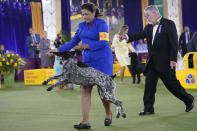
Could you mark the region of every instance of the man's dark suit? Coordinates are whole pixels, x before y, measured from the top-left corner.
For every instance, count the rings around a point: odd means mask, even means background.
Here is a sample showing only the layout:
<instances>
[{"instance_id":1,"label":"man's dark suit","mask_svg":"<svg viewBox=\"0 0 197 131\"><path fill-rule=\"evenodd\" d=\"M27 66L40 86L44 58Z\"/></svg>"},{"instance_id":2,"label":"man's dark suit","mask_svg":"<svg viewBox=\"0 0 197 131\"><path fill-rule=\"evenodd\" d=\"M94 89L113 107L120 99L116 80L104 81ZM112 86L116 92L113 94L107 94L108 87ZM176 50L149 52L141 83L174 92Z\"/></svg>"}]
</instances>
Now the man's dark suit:
<instances>
[{"instance_id":1,"label":"man's dark suit","mask_svg":"<svg viewBox=\"0 0 197 131\"><path fill-rule=\"evenodd\" d=\"M170 92L185 103L186 105L191 103L193 100L193 96L190 96L192 95L186 93L185 89L181 86L179 81L176 78L175 73L175 69L171 69L170 66L170 61L177 61L178 45L178 38L176 28L174 22L170 20L163 18L161 18L160 23L158 26L153 43L152 45L153 30L153 26L149 24L145 27L143 31L138 33L128 35L129 37L129 41L127 42L138 40L144 38L148 39L147 40L148 46L148 56L145 71L146 78L144 96L143 101L144 99L144 111L150 112L154 112L154 107L153 107L155 99L156 86L158 81L158 78L162 78L161 79Z\"/></svg>"},{"instance_id":2,"label":"man's dark suit","mask_svg":"<svg viewBox=\"0 0 197 131\"><path fill-rule=\"evenodd\" d=\"M196 31L193 35L193 36L187 46L188 52L197 52L197 33Z\"/></svg>"},{"instance_id":3,"label":"man's dark suit","mask_svg":"<svg viewBox=\"0 0 197 131\"><path fill-rule=\"evenodd\" d=\"M38 57L38 54L36 53L36 49L33 45L32 47L33 39L31 35L29 35L26 40L27 47L28 51L28 54L30 58L34 58ZM36 44L39 44L40 42L40 35L39 34L35 34L36 40Z\"/></svg>"},{"instance_id":4,"label":"man's dark suit","mask_svg":"<svg viewBox=\"0 0 197 131\"><path fill-rule=\"evenodd\" d=\"M179 40L179 48L181 48L182 52L181 53L183 57L188 51L187 48L187 46L188 43L186 43L186 32L183 32L180 37ZM189 35L190 33L189 38L191 38L187 41L189 42L189 41L192 37L193 36L193 32L189 31Z\"/></svg>"}]
</instances>

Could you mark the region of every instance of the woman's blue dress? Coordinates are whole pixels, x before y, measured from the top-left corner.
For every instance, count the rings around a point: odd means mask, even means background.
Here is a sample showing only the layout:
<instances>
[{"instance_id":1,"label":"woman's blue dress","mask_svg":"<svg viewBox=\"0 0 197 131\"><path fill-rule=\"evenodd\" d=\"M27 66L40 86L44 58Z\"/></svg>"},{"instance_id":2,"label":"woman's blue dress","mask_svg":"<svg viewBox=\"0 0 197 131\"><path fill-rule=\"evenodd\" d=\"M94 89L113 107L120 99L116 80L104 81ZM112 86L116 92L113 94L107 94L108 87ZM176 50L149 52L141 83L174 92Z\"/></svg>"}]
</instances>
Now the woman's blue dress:
<instances>
[{"instance_id":1,"label":"woman's blue dress","mask_svg":"<svg viewBox=\"0 0 197 131\"><path fill-rule=\"evenodd\" d=\"M108 27L106 23L103 19L95 18L92 23L88 25L86 22L84 22L80 23L76 32L72 40L64 45L58 48L58 51L62 52L68 50L72 49L75 46L81 41L82 41L82 44L88 44L90 49L86 50L83 51L83 62L87 65L96 69L110 76L114 75L113 74L113 61L112 52L108 45L109 38Z\"/></svg>"}]
</instances>

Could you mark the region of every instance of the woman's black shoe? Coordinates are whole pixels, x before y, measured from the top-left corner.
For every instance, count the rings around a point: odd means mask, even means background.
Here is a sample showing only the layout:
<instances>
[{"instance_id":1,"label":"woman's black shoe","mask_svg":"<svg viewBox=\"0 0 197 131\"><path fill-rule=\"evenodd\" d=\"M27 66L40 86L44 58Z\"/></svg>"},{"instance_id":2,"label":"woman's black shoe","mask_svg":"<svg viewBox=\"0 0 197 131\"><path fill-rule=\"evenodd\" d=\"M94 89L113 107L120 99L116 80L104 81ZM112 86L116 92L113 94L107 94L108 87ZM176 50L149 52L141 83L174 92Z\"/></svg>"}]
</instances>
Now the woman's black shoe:
<instances>
[{"instance_id":1,"label":"woman's black shoe","mask_svg":"<svg viewBox=\"0 0 197 131\"><path fill-rule=\"evenodd\" d=\"M90 129L91 127L90 123L84 124L81 123L73 126L75 127L73 128L78 129Z\"/></svg>"},{"instance_id":2,"label":"woman's black shoe","mask_svg":"<svg viewBox=\"0 0 197 131\"><path fill-rule=\"evenodd\" d=\"M106 118L105 117L104 124L106 126L110 126L112 122L112 119Z\"/></svg>"}]
</instances>

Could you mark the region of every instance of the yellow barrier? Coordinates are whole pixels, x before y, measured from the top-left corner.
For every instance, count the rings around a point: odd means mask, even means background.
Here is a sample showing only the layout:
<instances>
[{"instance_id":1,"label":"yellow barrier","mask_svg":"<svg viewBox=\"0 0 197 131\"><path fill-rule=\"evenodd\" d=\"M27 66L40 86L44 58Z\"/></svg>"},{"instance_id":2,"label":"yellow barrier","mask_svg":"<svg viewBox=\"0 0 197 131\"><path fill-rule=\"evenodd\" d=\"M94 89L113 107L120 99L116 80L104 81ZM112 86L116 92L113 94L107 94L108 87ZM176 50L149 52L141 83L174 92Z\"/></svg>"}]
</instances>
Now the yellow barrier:
<instances>
[{"instance_id":1,"label":"yellow barrier","mask_svg":"<svg viewBox=\"0 0 197 131\"><path fill-rule=\"evenodd\" d=\"M71 38L73 38L75 34L75 32L71 32Z\"/></svg>"},{"instance_id":2,"label":"yellow barrier","mask_svg":"<svg viewBox=\"0 0 197 131\"><path fill-rule=\"evenodd\" d=\"M82 18L82 15L80 14L78 14L74 16L70 16L70 20L72 20L70 21Z\"/></svg>"},{"instance_id":3,"label":"yellow barrier","mask_svg":"<svg viewBox=\"0 0 197 131\"><path fill-rule=\"evenodd\" d=\"M196 79L197 75L197 71L191 70L178 70L180 71L176 71L176 74L177 78L180 82L182 86L186 89L197 89L197 84Z\"/></svg>"},{"instance_id":4,"label":"yellow barrier","mask_svg":"<svg viewBox=\"0 0 197 131\"><path fill-rule=\"evenodd\" d=\"M54 75L54 69L34 69L32 70L24 70L24 84L27 85L42 85L42 82L50 77ZM114 65L113 63L113 72L114 74L120 71L121 67L119 63L117 61ZM128 67L126 67L125 71L124 76L129 77L132 75L130 73ZM52 84L56 82L56 80L54 80L50 82L47 84ZM118 76L120 76L119 74Z\"/></svg>"},{"instance_id":5,"label":"yellow barrier","mask_svg":"<svg viewBox=\"0 0 197 131\"><path fill-rule=\"evenodd\" d=\"M184 70L177 70L176 73L177 78L180 82L182 86L186 89L197 89L197 84L196 80L197 76L197 52L189 52L191 53L187 53L184 57Z\"/></svg>"},{"instance_id":6,"label":"yellow barrier","mask_svg":"<svg viewBox=\"0 0 197 131\"><path fill-rule=\"evenodd\" d=\"M42 82L50 77L54 75L54 69L34 69L32 70L24 70L24 84L27 85L42 85ZM56 80L54 80L50 82L47 84L52 84L56 82Z\"/></svg>"}]
</instances>

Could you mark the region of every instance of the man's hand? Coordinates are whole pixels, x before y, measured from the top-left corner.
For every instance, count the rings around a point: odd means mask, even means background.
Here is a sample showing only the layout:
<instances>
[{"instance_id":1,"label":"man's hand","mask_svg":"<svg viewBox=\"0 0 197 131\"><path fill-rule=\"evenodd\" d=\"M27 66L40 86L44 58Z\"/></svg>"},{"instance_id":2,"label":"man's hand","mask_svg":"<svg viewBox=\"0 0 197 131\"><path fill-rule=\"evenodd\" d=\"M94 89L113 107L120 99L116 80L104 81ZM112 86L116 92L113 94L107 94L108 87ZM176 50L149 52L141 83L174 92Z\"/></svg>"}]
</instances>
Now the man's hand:
<instances>
[{"instance_id":1,"label":"man's hand","mask_svg":"<svg viewBox=\"0 0 197 131\"><path fill-rule=\"evenodd\" d=\"M174 61L170 61L170 66L172 70L176 65L176 62Z\"/></svg>"},{"instance_id":2,"label":"man's hand","mask_svg":"<svg viewBox=\"0 0 197 131\"><path fill-rule=\"evenodd\" d=\"M36 47L38 45L36 43L32 43L32 46Z\"/></svg>"}]
</instances>

